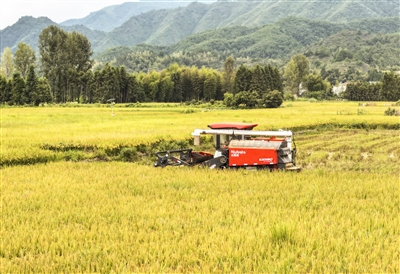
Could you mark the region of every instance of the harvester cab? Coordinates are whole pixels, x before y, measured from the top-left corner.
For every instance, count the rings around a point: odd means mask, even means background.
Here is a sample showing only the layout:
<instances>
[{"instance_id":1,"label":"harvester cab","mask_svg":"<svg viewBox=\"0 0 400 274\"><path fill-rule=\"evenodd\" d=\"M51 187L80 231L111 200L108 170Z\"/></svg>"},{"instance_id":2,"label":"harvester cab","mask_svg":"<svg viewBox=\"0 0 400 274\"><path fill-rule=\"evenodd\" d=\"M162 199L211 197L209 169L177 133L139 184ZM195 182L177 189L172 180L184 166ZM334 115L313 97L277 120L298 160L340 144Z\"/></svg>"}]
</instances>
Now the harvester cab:
<instances>
[{"instance_id":1,"label":"harvester cab","mask_svg":"<svg viewBox=\"0 0 400 274\"><path fill-rule=\"evenodd\" d=\"M258 169L281 170L301 170L295 165L296 149L293 139L293 132L281 130L275 131L255 131L252 129L259 124L243 123L215 123L208 125L209 129L196 129L192 132L195 147L200 145L200 136L205 134L213 136L215 151L213 155L207 152L196 152L191 149L181 149L157 152L157 161L154 166L159 167L164 167L168 165L178 166L181 165L191 166L198 165L211 168L237 168Z\"/></svg>"}]
</instances>

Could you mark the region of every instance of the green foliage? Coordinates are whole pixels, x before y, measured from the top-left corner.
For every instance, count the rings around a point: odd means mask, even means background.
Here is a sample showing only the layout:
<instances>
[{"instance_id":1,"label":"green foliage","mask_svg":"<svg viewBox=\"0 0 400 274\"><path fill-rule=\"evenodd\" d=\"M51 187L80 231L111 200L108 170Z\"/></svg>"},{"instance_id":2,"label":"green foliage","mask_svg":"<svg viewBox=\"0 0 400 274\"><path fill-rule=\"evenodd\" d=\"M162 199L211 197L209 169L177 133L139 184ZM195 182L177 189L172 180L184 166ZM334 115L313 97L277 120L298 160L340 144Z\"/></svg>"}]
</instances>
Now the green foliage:
<instances>
[{"instance_id":1,"label":"green foliage","mask_svg":"<svg viewBox=\"0 0 400 274\"><path fill-rule=\"evenodd\" d=\"M344 24L333 24L290 17L281 20L273 24L254 28L238 27L200 33L181 41L186 41L185 51L180 51L179 44L172 46L153 46L142 44L130 49L126 47L111 49L103 55L98 55L98 62L94 71L89 70L92 64L89 58L91 54L90 44L85 36L75 32L69 33L57 27L49 27L42 31L40 42L42 53L40 60L42 69L51 88L45 91L46 99L38 100L32 84L28 85L24 103L37 105L41 102L66 102L103 103L113 97L117 103L127 103L140 101L171 102L222 100L226 92L234 94L244 91L257 91L260 105L263 95L274 90L283 91L280 69L272 64L283 65L282 61L296 51L302 49L306 55L296 54L287 65L284 74L287 89L296 91L299 83L304 80L308 81L306 96L320 100L331 98L327 81L333 84L339 81L352 81L377 80L382 71L374 68L365 76L369 55L380 60L375 67L379 68L388 64L385 60L398 60L390 55L383 58L381 53L396 53L396 34L377 34L364 32L368 28L385 33L394 31L393 25L399 25L395 19L374 19ZM391 80L391 75L383 78L383 88L377 93L373 90L344 94L344 98L351 100L396 100L398 96L397 80ZM231 39L229 43L223 42L228 48L221 51L210 48L206 51L193 49L208 37L219 45L219 40ZM301 77L310 65L308 58L321 67L321 78L315 79ZM12 92L4 81L1 86L2 102L13 103ZM358 42L369 44L377 50L375 55L357 48ZM328 43L323 39L337 33L341 34ZM63 61L55 67L50 64L57 58ZM222 64L226 68L221 72L209 67L220 68ZM147 74L143 72L132 73L133 70L148 70ZM332 61L327 66L323 60L328 58ZM23 104L16 94L17 104ZM251 69L246 68L248 64L255 64ZM270 52L279 51L280 57ZM241 64L235 72L236 62ZM252 45L260 40L263 44ZM272 61L271 57L279 58ZM122 63L127 66L117 66ZM392 47L391 51L385 47ZM333 64L342 68L335 68ZM297 58L302 55L302 60ZM261 61L261 65L255 62Z\"/></svg>"},{"instance_id":2,"label":"green foliage","mask_svg":"<svg viewBox=\"0 0 400 274\"><path fill-rule=\"evenodd\" d=\"M41 102L39 98L39 95L37 91L37 77L33 65L31 65L29 69L29 73L26 80L26 94L27 94L29 98L29 102L36 106L38 106Z\"/></svg>"},{"instance_id":3,"label":"green foliage","mask_svg":"<svg viewBox=\"0 0 400 274\"><path fill-rule=\"evenodd\" d=\"M248 91L242 91L234 95L233 100L233 107L238 108L253 108L257 106L258 104L258 100L259 96L257 92L255 91L250 92Z\"/></svg>"},{"instance_id":4,"label":"green foliage","mask_svg":"<svg viewBox=\"0 0 400 274\"><path fill-rule=\"evenodd\" d=\"M21 73L22 77L25 77L28 73L30 69L30 67L35 65L36 58L35 53L35 51L27 44L23 42L20 42L17 49L15 53L14 59L15 69L19 71Z\"/></svg>"},{"instance_id":5,"label":"green foliage","mask_svg":"<svg viewBox=\"0 0 400 274\"><path fill-rule=\"evenodd\" d=\"M241 64L236 73L235 79L234 82L234 93L237 93L241 91L250 90L250 85L252 77L252 71L242 64Z\"/></svg>"},{"instance_id":6,"label":"green foliage","mask_svg":"<svg viewBox=\"0 0 400 274\"><path fill-rule=\"evenodd\" d=\"M193 109L186 109L181 113L186 114L190 114L195 113L195 110Z\"/></svg>"},{"instance_id":7,"label":"green foliage","mask_svg":"<svg viewBox=\"0 0 400 274\"><path fill-rule=\"evenodd\" d=\"M349 100L366 101L395 101L400 99L400 78L393 73L385 73L382 78L381 82L375 84L366 82L353 82L348 84L346 90L343 95L344 98Z\"/></svg>"},{"instance_id":8,"label":"green foliage","mask_svg":"<svg viewBox=\"0 0 400 274\"><path fill-rule=\"evenodd\" d=\"M223 102L225 106L226 105L228 107L233 107L234 105L234 95L231 93L226 93L224 94L224 98Z\"/></svg>"},{"instance_id":9,"label":"green foliage","mask_svg":"<svg viewBox=\"0 0 400 274\"><path fill-rule=\"evenodd\" d=\"M121 149L119 158L123 161L129 162L133 162L139 160L139 157L138 152L136 147L128 147L130 148L125 148Z\"/></svg>"},{"instance_id":10,"label":"green foliage","mask_svg":"<svg viewBox=\"0 0 400 274\"><path fill-rule=\"evenodd\" d=\"M229 56L225 61L223 65L223 74L222 92L228 92L232 93L234 84L236 69L236 63L235 59L231 56Z\"/></svg>"},{"instance_id":11,"label":"green foliage","mask_svg":"<svg viewBox=\"0 0 400 274\"><path fill-rule=\"evenodd\" d=\"M308 76L304 78L304 83L306 90L302 95L302 97L308 98L312 98L318 100L327 100L335 98L335 96L332 92L330 83L326 80L322 79L321 75L317 74L309 74Z\"/></svg>"},{"instance_id":12,"label":"green foliage","mask_svg":"<svg viewBox=\"0 0 400 274\"><path fill-rule=\"evenodd\" d=\"M286 66L284 76L286 80L287 84L292 92L294 93L298 93L299 91L299 85L308 74L309 73L310 65L308 60L306 56L299 54L300 55L295 55L289 62Z\"/></svg>"},{"instance_id":13,"label":"green foliage","mask_svg":"<svg viewBox=\"0 0 400 274\"><path fill-rule=\"evenodd\" d=\"M14 72L14 65L12 53L11 49L8 47L6 47L3 52L1 57L1 61L0 72L2 74L7 78L13 77L12 76Z\"/></svg>"},{"instance_id":14,"label":"green foliage","mask_svg":"<svg viewBox=\"0 0 400 274\"><path fill-rule=\"evenodd\" d=\"M312 63L320 62L325 71L332 75L332 71L337 70L336 74L333 79L343 82L353 80L361 80L354 77L357 71L364 80L373 81L381 80L381 71L387 69L398 69L397 55L400 55L400 50L398 46L398 32L386 33L383 31L376 32L370 31L351 30L347 29L337 33L321 41L315 42L307 48L307 56ZM352 78L345 74L349 67L355 68ZM364 21L365 24L373 29L369 21ZM326 52L322 58L321 51ZM321 71L322 76L326 73ZM396 26L399 23L393 22ZM328 80L332 83L335 81Z\"/></svg>"},{"instance_id":15,"label":"green foliage","mask_svg":"<svg viewBox=\"0 0 400 274\"><path fill-rule=\"evenodd\" d=\"M383 98L390 101L396 101L400 99L400 77L392 72L388 73L383 74L381 93L382 98Z\"/></svg>"},{"instance_id":16,"label":"green foliage","mask_svg":"<svg viewBox=\"0 0 400 274\"><path fill-rule=\"evenodd\" d=\"M39 101L41 103L49 103L53 102L53 97L51 91L51 87L47 79L43 77L39 78L38 77L36 84L36 95L39 96L35 99L37 100L33 100L32 103L38 102Z\"/></svg>"},{"instance_id":17,"label":"green foliage","mask_svg":"<svg viewBox=\"0 0 400 274\"><path fill-rule=\"evenodd\" d=\"M262 101L264 106L267 108L277 108L282 105L283 101L283 97L282 93L277 90L274 90L263 95Z\"/></svg>"},{"instance_id":18,"label":"green foliage","mask_svg":"<svg viewBox=\"0 0 400 274\"><path fill-rule=\"evenodd\" d=\"M395 108L391 109L393 108L387 108L389 109L385 110L384 115L389 116L394 116L394 115L398 116L399 111L395 111L397 110Z\"/></svg>"},{"instance_id":19,"label":"green foliage","mask_svg":"<svg viewBox=\"0 0 400 274\"><path fill-rule=\"evenodd\" d=\"M23 105L29 102L29 97L28 99L25 92L26 88L25 89L26 85L24 80L19 72L17 72L13 74L12 83L12 95L11 99L13 104L18 105Z\"/></svg>"},{"instance_id":20,"label":"green foliage","mask_svg":"<svg viewBox=\"0 0 400 274\"><path fill-rule=\"evenodd\" d=\"M348 59L349 59L349 60L353 58L353 54L348 50L344 49L338 49L337 53L335 55L335 59L333 59L337 62L340 62L345 60Z\"/></svg>"},{"instance_id":21,"label":"green foliage","mask_svg":"<svg viewBox=\"0 0 400 274\"><path fill-rule=\"evenodd\" d=\"M91 49L91 45L87 37L82 34L75 32L69 33L53 25L44 29L39 36L39 50L41 65L41 70L49 81L53 91L53 95L57 102L78 101L81 95L80 92L86 87L85 74L92 66L91 56L93 53ZM71 90L77 91L71 94Z\"/></svg>"},{"instance_id":22,"label":"green foliage","mask_svg":"<svg viewBox=\"0 0 400 274\"><path fill-rule=\"evenodd\" d=\"M96 59L103 63L110 62L117 66L124 65L128 71L148 71L152 69L161 70L167 68L173 62L190 66L194 65L198 67L205 66L220 70L222 64L229 56L233 56L238 64L244 64L248 66L264 65L272 61L280 67L295 54L304 54L313 63L318 61L322 64L328 64L328 70L339 68L342 71L342 63L357 62L368 65L376 65L383 69L389 66L396 66L395 57L399 54L397 44L397 34L400 24L398 18L370 19L348 23L336 24L293 17L289 17L261 27L231 27L205 31L191 35L170 46L153 46L141 44L130 49L122 47L107 51L107 53L97 55ZM373 39L377 39L381 44L380 49ZM334 62L337 54L340 60L345 60L340 62ZM364 66L360 65L356 69L365 71ZM222 45L220 49L218 45Z\"/></svg>"},{"instance_id":23,"label":"green foliage","mask_svg":"<svg viewBox=\"0 0 400 274\"><path fill-rule=\"evenodd\" d=\"M283 95L284 102L285 101L294 101L295 99L294 95L292 94L294 93L289 92L285 92Z\"/></svg>"}]
</instances>

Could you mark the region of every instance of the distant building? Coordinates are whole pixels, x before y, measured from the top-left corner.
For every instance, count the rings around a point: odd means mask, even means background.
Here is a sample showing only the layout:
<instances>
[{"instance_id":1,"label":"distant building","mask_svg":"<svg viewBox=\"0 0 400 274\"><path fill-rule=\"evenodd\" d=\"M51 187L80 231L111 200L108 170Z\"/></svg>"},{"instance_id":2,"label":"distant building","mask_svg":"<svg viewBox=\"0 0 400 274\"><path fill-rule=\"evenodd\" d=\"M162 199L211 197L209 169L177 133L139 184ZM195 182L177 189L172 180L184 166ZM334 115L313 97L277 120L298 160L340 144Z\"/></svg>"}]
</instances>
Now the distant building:
<instances>
[{"instance_id":1,"label":"distant building","mask_svg":"<svg viewBox=\"0 0 400 274\"><path fill-rule=\"evenodd\" d=\"M303 88L302 85L303 84L302 81L299 85L299 90L298 95L301 96L302 96L302 94L307 90Z\"/></svg>"},{"instance_id":2,"label":"distant building","mask_svg":"<svg viewBox=\"0 0 400 274\"><path fill-rule=\"evenodd\" d=\"M346 91L347 86L348 82L342 83L340 82L337 86L333 86L332 88L332 92L337 95L338 95L343 92Z\"/></svg>"}]
</instances>

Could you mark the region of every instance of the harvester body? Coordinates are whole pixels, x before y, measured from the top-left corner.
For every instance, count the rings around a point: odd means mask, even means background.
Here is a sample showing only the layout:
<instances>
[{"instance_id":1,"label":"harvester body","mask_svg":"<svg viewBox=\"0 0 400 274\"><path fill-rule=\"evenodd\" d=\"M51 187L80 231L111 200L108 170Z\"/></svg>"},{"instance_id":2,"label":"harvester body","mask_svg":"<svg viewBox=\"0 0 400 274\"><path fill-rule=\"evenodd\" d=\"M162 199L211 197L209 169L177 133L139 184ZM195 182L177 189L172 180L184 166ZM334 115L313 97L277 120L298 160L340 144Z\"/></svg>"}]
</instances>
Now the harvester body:
<instances>
[{"instance_id":1,"label":"harvester body","mask_svg":"<svg viewBox=\"0 0 400 274\"><path fill-rule=\"evenodd\" d=\"M159 152L156 153L158 160L155 166L178 165L188 165L186 166L200 165L212 168L246 168L250 169L257 168L264 168L272 170L298 170L295 164L296 152L296 148L293 141L293 132L283 130L273 131L255 131L251 130L258 124L240 123L217 123L209 125L209 129L195 129L192 134L195 146L200 145L200 136L206 134L213 135L214 145L216 150L214 155L207 152L195 152L191 149L174 150Z\"/></svg>"}]
</instances>

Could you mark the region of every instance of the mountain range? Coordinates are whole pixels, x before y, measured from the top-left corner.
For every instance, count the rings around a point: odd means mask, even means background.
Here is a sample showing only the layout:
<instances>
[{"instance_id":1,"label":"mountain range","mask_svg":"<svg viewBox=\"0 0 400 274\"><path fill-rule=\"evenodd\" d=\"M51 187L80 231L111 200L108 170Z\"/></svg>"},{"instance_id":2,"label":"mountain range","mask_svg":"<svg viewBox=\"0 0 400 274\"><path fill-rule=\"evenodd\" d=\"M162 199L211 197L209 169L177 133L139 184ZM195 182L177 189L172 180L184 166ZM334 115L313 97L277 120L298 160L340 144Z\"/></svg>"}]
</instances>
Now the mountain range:
<instances>
[{"instance_id":1,"label":"mountain range","mask_svg":"<svg viewBox=\"0 0 400 274\"><path fill-rule=\"evenodd\" d=\"M112 5L91 13L87 16L83 18L79 19L70 19L59 24L63 26L83 25L93 30L98 30L106 32L110 32L115 28L121 25L132 17L147 12L151 10L170 9L179 7L183 7L187 6L191 2L187 1L179 1L175 0L161 1L151 1L143 0L139 2L128 2L118 5Z\"/></svg>"},{"instance_id":2,"label":"mountain range","mask_svg":"<svg viewBox=\"0 0 400 274\"><path fill-rule=\"evenodd\" d=\"M370 1L348 0L344 1L324 0L272 0L268 1L238 1L196 2L162 1L154 2L150 1L132 2L112 6L96 11L81 19L71 19L58 24L45 17L34 18L29 16L23 17L13 25L1 30L1 52L6 46L15 51L19 42L25 42L37 51L38 37L42 30L50 25L56 25L67 31L77 31L87 36L91 43L95 56L99 56L116 48L123 47L125 52L129 52L129 48L143 44L166 47L166 52L187 51L199 52L212 50L225 51L263 58L281 58L290 53L344 30L362 30L379 33L392 33L399 32L399 17L400 7L398 0L378 1Z\"/></svg>"},{"instance_id":3,"label":"mountain range","mask_svg":"<svg viewBox=\"0 0 400 274\"><path fill-rule=\"evenodd\" d=\"M341 71L346 70L350 65L366 73L370 67L384 69L400 67L400 54L399 39L400 19L396 17L376 19L363 19L346 23L332 23L289 16L274 23L258 27L230 27L207 31L191 35L170 46L155 46L142 44L131 47L121 46L106 50L96 56L96 61L104 64L108 62L116 66L124 66L130 71L149 70L153 69L158 70L164 69L174 62L200 67L204 66L219 69L228 56L234 56L238 62L251 66L255 64L274 64L280 67L287 63L294 54L304 54L318 66L323 65L330 69L342 67Z\"/></svg>"}]
</instances>

